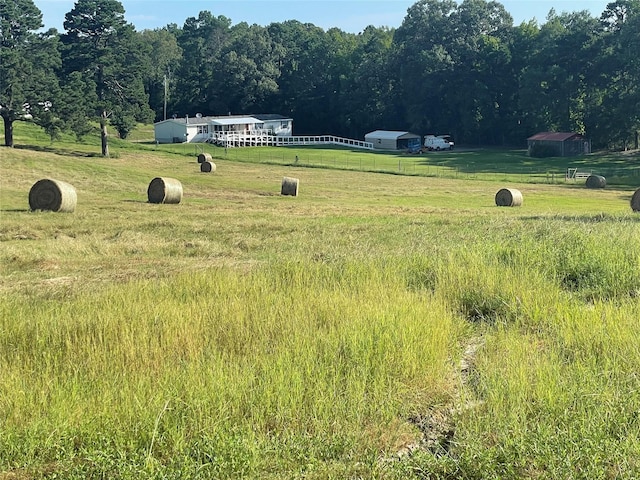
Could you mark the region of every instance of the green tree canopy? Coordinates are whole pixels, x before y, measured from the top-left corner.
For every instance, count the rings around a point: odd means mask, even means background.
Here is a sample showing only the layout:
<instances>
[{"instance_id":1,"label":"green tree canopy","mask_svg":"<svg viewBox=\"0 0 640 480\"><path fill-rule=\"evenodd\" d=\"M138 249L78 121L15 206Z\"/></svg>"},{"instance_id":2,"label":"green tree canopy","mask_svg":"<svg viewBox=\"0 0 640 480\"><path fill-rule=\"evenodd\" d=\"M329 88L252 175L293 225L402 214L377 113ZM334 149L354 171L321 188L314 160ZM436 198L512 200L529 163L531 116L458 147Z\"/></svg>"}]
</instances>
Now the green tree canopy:
<instances>
[{"instance_id":1,"label":"green tree canopy","mask_svg":"<svg viewBox=\"0 0 640 480\"><path fill-rule=\"evenodd\" d=\"M157 120L167 119L168 100L176 94L175 83L175 73L179 66L182 59L182 50L178 45L177 36L168 28L161 29L143 30L140 34L140 42L149 48L149 54L145 56L144 69L144 80L145 90L149 97L149 102Z\"/></svg>"},{"instance_id":2,"label":"green tree canopy","mask_svg":"<svg viewBox=\"0 0 640 480\"><path fill-rule=\"evenodd\" d=\"M32 119L39 123L48 121L48 114L58 87L56 71L60 63L57 32L53 30L42 33L37 32L42 26L42 14L31 0L0 0L0 115L3 119L4 127L5 146L13 147L13 121Z\"/></svg>"},{"instance_id":3,"label":"green tree canopy","mask_svg":"<svg viewBox=\"0 0 640 480\"><path fill-rule=\"evenodd\" d=\"M153 112L149 109L148 98L143 87L144 57L148 50L147 46L141 42L132 25L127 23L124 18L124 8L118 0L78 0L72 10L65 15L64 27L67 33L61 37L65 46L63 60L64 70L67 76L74 72L79 73L85 85L95 86L95 95L85 101L93 103L79 110L84 111L93 111L100 124L103 156L109 156L107 127L110 120L124 138L136 121L150 121L153 117Z\"/></svg>"}]
</instances>

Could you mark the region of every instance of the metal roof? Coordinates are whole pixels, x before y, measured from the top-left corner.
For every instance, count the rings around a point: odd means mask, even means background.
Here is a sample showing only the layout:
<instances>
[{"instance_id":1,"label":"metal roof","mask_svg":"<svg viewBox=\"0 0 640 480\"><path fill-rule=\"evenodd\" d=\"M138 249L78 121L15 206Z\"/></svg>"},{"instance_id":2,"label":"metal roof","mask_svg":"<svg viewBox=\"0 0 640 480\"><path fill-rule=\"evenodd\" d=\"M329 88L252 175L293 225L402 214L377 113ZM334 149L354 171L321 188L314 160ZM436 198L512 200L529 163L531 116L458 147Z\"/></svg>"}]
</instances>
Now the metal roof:
<instances>
[{"instance_id":1,"label":"metal roof","mask_svg":"<svg viewBox=\"0 0 640 480\"><path fill-rule=\"evenodd\" d=\"M211 124L220 125L229 125L248 124L252 124L263 123L262 121L257 119L253 117L213 117L209 119Z\"/></svg>"},{"instance_id":2,"label":"metal roof","mask_svg":"<svg viewBox=\"0 0 640 480\"><path fill-rule=\"evenodd\" d=\"M292 118L290 117L286 117L282 115L278 114L253 114L249 115L259 120L264 121L292 120Z\"/></svg>"},{"instance_id":3,"label":"metal roof","mask_svg":"<svg viewBox=\"0 0 640 480\"><path fill-rule=\"evenodd\" d=\"M281 116L276 114L264 114L260 115L237 115L215 116L194 116L175 118L171 118L154 123L157 125L166 122L171 122L186 125L207 125L211 124L220 125L256 124L264 123L264 120L270 119L269 117L291 120L290 118Z\"/></svg>"},{"instance_id":4,"label":"metal roof","mask_svg":"<svg viewBox=\"0 0 640 480\"><path fill-rule=\"evenodd\" d=\"M393 131L381 130L377 130L368 133L365 135L365 139L369 137L384 139L389 139L396 140L402 138L420 138L420 136L406 131Z\"/></svg>"},{"instance_id":5,"label":"metal roof","mask_svg":"<svg viewBox=\"0 0 640 480\"><path fill-rule=\"evenodd\" d=\"M528 138L527 140L538 141L565 141L574 138L581 139L584 137L578 133L572 132L540 132Z\"/></svg>"}]
</instances>

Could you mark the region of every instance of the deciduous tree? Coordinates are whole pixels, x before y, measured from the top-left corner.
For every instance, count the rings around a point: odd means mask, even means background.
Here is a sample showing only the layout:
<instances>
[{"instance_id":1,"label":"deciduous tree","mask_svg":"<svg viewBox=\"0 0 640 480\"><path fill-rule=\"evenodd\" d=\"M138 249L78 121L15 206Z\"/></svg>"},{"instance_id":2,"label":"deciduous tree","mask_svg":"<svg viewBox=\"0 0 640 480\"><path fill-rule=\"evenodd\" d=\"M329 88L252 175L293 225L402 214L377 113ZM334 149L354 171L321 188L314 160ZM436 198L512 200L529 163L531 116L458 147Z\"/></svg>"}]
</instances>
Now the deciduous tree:
<instances>
[{"instance_id":1,"label":"deciduous tree","mask_svg":"<svg viewBox=\"0 0 640 480\"><path fill-rule=\"evenodd\" d=\"M154 110L156 120L166 120L168 105L175 93L175 73L179 66L182 59L182 50L178 45L175 29L167 28L144 30L139 34L141 42L149 47L149 54L145 56L144 71L144 80L145 90L149 97L150 106Z\"/></svg>"},{"instance_id":2,"label":"deciduous tree","mask_svg":"<svg viewBox=\"0 0 640 480\"><path fill-rule=\"evenodd\" d=\"M14 122L20 120L32 120L45 123L49 122L51 104L58 88L55 68L59 67L60 61L57 32L53 30L42 33L37 33L42 26L42 14L31 0L0 0L0 115L3 119L4 127L5 146L14 146L13 129Z\"/></svg>"}]
</instances>

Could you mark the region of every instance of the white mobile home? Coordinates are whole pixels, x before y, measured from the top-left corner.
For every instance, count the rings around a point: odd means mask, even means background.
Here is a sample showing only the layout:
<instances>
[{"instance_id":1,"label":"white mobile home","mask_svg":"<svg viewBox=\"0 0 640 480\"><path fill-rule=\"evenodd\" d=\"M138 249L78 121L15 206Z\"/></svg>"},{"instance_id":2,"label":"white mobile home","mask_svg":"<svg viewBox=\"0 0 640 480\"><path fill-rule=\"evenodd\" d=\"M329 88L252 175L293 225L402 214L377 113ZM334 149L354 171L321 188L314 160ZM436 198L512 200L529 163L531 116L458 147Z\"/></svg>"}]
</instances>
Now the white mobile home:
<instances>
[{"instance_id":1,"label":"white mobile home","mask_svg":"<svg viewBox=\"0 0 640 480\"><path fill-rule=\"evenodd\" d=\"M209 125L205 118L192 118L186 117L184 118L174 118L155 123L154 128L155 141L158 143L174 143L197 142L205 141L209 136Z\"/></svg>"},{"instance_id":2,"label":"white mobile home","mask_svg":"<svg viewBox=\"0 0 640 480\"><path fill-rule=\"evenodd\" d=\"M365 141L372 143L374 149L387 150L396 150L419 149L421 145L421 136L405 131L396 131L376 130L365 135Z\"/></svg>"},{"instance_id":3,"label":"white mobile home","mask_svg":"<svg viewBox=\"0 0 640 480\"><path fill-rule=\"evenodd\" d=\"M251 116L263 122L263 128L271 132L277 136L293 136L293 119L277 114L256 114Z\"/></svg>"},{"instance_id":4,"label":"white mobile home","mask_svg":"<svg viewBox=\"0 0 640 480\"><path fill-rule=\"evenodd\" d=\"M259 135L273 135L280 136L292 134L292 119L280 115L270 114L253 115L203 116L198 114L194 117L174 118L154 123L155 142L160 143L193 143L214 141L221 136L236 135L254 136Z\"/></svg>"}]
</instances>

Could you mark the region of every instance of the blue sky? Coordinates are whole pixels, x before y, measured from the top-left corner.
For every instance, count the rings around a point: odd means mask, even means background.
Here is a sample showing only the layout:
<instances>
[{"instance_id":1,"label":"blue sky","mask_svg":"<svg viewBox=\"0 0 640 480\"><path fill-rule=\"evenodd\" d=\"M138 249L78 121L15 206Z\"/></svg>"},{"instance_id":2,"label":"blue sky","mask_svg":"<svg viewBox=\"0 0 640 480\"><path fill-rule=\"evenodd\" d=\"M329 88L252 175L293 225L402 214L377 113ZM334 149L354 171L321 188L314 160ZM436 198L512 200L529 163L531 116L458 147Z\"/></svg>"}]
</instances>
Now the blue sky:
<instances>
[{"instance_id":1,"label":"blue sky","mask_svg":"<svg viewBox=\"0 0 640 480\"><path fill-rule=\"evenodd\" d=\"M360 33L367 25L394 27L400 26L407 10L415 1L399 0L246 0L120 0L124 7L126 20L134 25L137 30L159 28L173 22L181 27L188 17L197 17L200 11L207 10L216 16L223 15L229 18L233 24L244 22L266 26L271 23L294 19L306 23L311 23L324 29L336 27L347 32ZM498 0L514 18L515 25L535 18L540 24L544 22L549 11L553 8L559 13L588 9L592 15L598 18L611 0ZM75 4L75 0L33 0L42 13L45 28L54 27L63 32L64 15L72 9Z\"/></svg>"}]
</instances>

